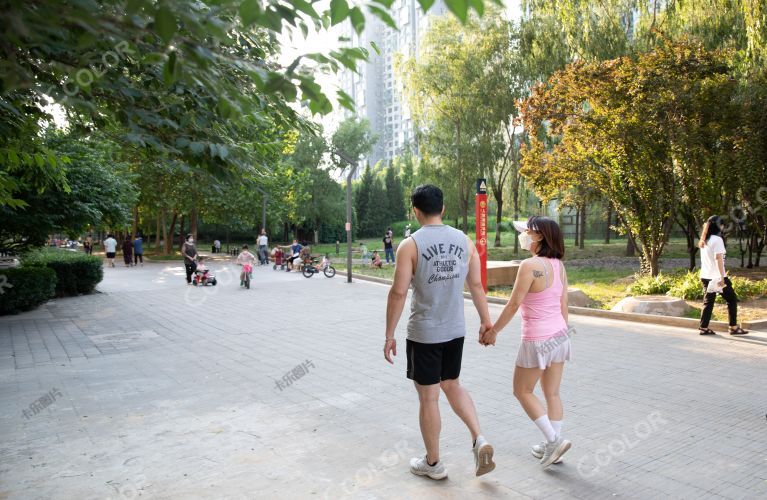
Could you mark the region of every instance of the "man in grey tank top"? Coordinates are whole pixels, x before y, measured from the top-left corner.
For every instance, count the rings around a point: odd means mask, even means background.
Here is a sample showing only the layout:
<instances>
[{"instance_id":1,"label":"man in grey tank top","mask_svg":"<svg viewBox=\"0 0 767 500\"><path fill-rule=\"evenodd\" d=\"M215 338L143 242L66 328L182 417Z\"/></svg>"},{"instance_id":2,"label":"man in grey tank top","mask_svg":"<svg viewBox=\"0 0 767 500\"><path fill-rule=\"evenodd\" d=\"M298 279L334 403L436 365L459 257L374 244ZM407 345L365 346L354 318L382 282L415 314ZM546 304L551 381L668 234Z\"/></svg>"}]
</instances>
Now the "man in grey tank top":
<instances>
[{"instance_id":1,"label":"man in grey tank top","mask_svg":"<svg viewBox=\"0 0 767 500\"><path fill-rule=\"evenodd\" d=\"M453 410L465 423L471 433L477 477L495 469L492 447L481 434L474 404L467 390L461 386L459 380L465 329L463 287L467 282L473 302L481 320L480 334L492 327L485 294L481 281L479 257L474 243L461 231L442 224L444 209L442 190L432 185L420 185L413 192L411 198L414 214L422 227L400 244L397 250L394 280L388 295L384 352L385 359L393 364L391 356L397 354L395 330L405 305L408 290L412 283L413 292L407 330L407 377L414 381L420 404L419 419L427 455L410 460L411 473L437 479L447 478L447 470L439 458L439 438L441 423L438 403L441 389L445 394Z\"/></svg>"}]
</instances>

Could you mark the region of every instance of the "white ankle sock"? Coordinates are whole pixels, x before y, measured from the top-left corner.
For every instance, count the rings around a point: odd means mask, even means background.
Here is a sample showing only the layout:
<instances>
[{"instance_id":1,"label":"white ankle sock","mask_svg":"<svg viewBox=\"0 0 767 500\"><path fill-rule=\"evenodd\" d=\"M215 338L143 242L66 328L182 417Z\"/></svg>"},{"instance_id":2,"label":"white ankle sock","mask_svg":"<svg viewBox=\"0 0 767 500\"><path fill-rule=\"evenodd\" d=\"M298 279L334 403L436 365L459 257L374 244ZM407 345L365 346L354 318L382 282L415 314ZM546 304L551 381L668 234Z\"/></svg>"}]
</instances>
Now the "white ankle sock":
<instances>
[{"instance_id":1,"label":"white ankle sock","mask_svg":"<svg viewBox=\"0 0 767 500\"><path fill-rule=\"evenodd\" d=\"M561 435L562 426L563 422L562 420L557 421L553 420L550 420L551 425L554 431L557 436Z\"/></svg>"},{"instance_id":2,"label":"white ankle sock","mask_svg":"<svg viewBox=\"0 0 767 500\"><path fill-rule=\"evenodd\" d=\"M552 442L556 441L556 434L549 419L547 415L543 415L534 421L537 427L540 429L547 441Z\"/></svg>"}]
</instances>

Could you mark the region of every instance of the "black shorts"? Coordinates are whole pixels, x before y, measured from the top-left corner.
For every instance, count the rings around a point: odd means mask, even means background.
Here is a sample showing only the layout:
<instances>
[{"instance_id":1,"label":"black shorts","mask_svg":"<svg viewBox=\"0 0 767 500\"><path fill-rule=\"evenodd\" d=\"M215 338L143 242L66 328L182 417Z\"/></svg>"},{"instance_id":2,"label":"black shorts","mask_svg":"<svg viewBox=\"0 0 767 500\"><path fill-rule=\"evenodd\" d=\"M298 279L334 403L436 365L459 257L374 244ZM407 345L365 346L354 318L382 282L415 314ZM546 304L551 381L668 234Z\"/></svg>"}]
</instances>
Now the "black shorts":
<instances>
[{"instance_id":1,"label":"black shorts","mask_svg":"<svg viewBox=\"0 0 767 500\"><path fill-rule=\"evenodd\" d=\"M115 258L116 254L115 252L107 252L106 255L107 258Z\"/></svg>"},{"instance_id":2,"label":"black shorts","mask_svg":"<svg viewBox=\"0 0 767 500\"><path fill-rule=\"evenodd\" d=\"M445 380L457 379L460 375L464 337L460 337L443 343L428 344L406 340L407 368L407 377L420 385L433 385Z\"/></svg>"}]
</instances>

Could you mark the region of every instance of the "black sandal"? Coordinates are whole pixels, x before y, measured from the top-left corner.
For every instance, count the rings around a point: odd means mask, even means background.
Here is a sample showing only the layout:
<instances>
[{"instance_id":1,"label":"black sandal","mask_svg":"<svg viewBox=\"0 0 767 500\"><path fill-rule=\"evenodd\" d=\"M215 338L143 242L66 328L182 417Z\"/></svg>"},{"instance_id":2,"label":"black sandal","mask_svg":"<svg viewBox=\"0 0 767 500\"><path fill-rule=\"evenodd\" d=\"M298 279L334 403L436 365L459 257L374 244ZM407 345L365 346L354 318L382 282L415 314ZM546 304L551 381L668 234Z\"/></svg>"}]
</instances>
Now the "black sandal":
<instances>
[{"instance_id":1,"label":"black sandal","mask_svg":"<svg viewBox=\"0 0 767 500\"><path fill-rule=\"evenodd\" d=\"M744 329L739 326L734 329L730 328L730 332L729 330L730 335L744 335L749 333L749 331Z\"/></svg>"},{"instance_id":2,"label":"black sandal","mask_svg":"<svg viewBox=\"0 0 767 500\"><path fill-rule=\"evenodd\" d=\"M715 332L709 328L704 328L706 329L700 328L699 330L699 334L702 335L715 335Z\"/></svg>"}]
</instances>

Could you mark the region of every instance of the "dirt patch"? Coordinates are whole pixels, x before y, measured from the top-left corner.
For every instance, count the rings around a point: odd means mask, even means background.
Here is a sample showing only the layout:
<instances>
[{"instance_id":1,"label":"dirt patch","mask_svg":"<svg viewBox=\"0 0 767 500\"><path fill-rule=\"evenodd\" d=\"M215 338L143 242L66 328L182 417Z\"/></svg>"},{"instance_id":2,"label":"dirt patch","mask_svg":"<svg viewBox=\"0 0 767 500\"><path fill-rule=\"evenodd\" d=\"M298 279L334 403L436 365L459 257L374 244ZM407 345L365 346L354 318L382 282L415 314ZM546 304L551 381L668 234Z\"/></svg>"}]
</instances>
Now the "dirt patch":
<instances>
[{"instance_id":1,"label":"dirt patch","mask_svg":"<svg viewBox=\"0 0 767 500\"><path fill-rule=\"evenodd\" d=\"M743 300L738 302L738 322L749 321L754 321L767 319L767 298ZM720 304L716 303L714 307L713 319L719 321L728 321L727 304ZM699 317L702 307L702 301L686 301L692 307L698 311L696 318ZM690 317L696 317L691 315Z\"/></svg>"},{"instance_id":2,"label":"dirt patch","mask_svg":"<svg viewBox=\"0 0 767 500\"><path fill-rule=\"evenodd\" d=\"M729 275L750 279L756 281L767 279L767 267L760 267L758 268L730 268L726 270Z\"/></svg>"}]
</instances>

